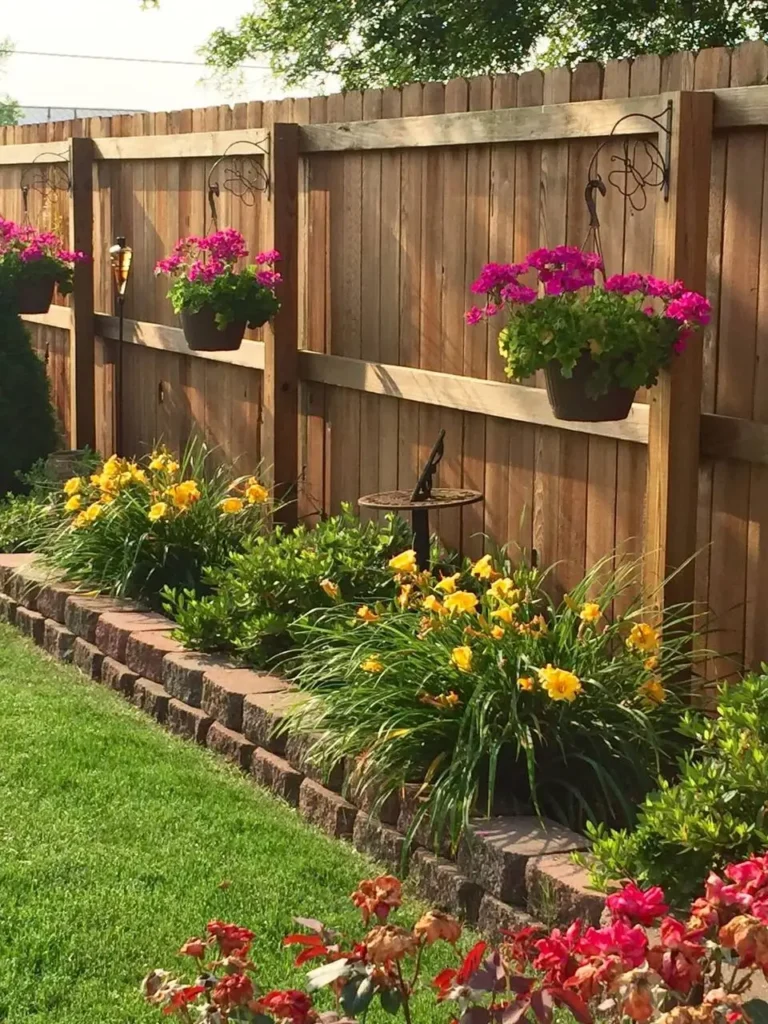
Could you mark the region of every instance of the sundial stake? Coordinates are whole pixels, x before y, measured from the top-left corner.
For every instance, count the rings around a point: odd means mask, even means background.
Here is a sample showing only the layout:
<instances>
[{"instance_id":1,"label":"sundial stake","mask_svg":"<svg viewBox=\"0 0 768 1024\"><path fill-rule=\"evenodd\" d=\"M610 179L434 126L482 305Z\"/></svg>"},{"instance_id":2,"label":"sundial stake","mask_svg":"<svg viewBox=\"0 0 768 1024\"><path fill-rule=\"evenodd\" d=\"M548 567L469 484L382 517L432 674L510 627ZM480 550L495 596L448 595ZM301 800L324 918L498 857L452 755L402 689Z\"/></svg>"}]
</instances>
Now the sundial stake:
<instances>
[{"instance_id":1,"label":"sundial stake","mask_svg":"<svg viewBox=\"0 0 768 1024\"><path fill-rule=\"evenodd\" d=\"M482 500L484 495L477 491L433 487L433 479L444 452L445 429L441 431L412 491L398 490L363 496L358 500L361 507L392 511L411 511L413 534L413 545L419 570L425 570L430 568L430 539L429 510L469 505Z\"/></svg>"}]
</instances>

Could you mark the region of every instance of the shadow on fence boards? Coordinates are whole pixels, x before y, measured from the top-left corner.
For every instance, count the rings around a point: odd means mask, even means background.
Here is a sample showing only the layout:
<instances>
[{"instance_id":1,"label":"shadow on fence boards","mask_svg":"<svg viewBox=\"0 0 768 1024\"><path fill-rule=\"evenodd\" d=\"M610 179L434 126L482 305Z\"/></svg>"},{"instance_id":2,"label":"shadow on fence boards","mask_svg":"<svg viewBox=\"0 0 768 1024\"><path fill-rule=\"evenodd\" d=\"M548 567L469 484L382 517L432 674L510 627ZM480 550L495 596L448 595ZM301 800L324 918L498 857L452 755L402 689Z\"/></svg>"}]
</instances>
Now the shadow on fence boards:
<instances>
[{"instance_id":1,"label":"shadow on fence boards","mask_svg":"<svg viewBox=\"0 0 768 1024\"><path fill-rule=\"evenodd\" d=\"M299 482L298 516L314 516L368 492L411 486L441 427L447 432L438 483L484 491L485 503L440 513L438 529L445 542L477 556L484 536L537 550L542 563L557 562L556 583L566 589L598 558L618 548L647 555L650 584L698 550L699 555L666 589L666 601L693 599L712 607L718 626L707 642L722 654L711 673L728 672L730 653L752 665L768 657L768 545L760 545L768 511L768 295L766 166L768 47L756 44L554 70L273 102L91 119L1 130L0 213L69 235L75 247L93 251L93 264L79 270L73 303L29 319L34 345L46 361L56 404L72 443L139 454L157 438L176 448L195 430L246 471L264 460L278 486ZM670 159L669 195L654 187L627 196L617 187L598 200L607 272L636 271L683 279L713 302L713 323L650 393L641 392L626 422L594 424L554 421L540 380L507 384L492 330L463 323L471 282L484 262L518 260L534 247L583 243L589 224L584 191L596 146L603 178L619 167L628 135L632 146L656 142ZM153 266L181 236L210 231L214 211L218 225L242 230L252 250L276 247L283 253L283 307L272 327L250 335L237 353L189 353ZM134 250L124 343L119 344L107 249L122 234ZM225 187L255 155L263 168L258 189Z\"/></svg>"}]
</instances>

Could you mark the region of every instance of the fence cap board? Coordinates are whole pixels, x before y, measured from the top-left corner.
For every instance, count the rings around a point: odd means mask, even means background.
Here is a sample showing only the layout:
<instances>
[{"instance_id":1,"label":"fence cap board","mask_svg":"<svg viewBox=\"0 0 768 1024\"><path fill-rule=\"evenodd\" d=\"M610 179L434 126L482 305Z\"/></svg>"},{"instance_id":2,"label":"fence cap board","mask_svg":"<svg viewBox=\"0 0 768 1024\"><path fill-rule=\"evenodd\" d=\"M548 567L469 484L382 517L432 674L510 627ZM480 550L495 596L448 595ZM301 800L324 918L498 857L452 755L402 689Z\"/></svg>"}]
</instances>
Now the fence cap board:
<instances>
[{"instance_id":1,"label":"fence cap board","mask_svg":"<svg viewBox=\"0 0 768 1024\"><path fill-rule=\"evenodd\" d=\"M222 156L232 146L229 156L263 156L253 146L267 146L270 138L270 130L259 128L246 129L214 131L170 135L110 137L98 138L94 140L96 160L103 160L211 158ZM244 143L240 149L236 143Z\"/></svg>"},{"instance_id":2,"label":"fence cap board","mask_svg":"<svg viewBox=\"0 0 768 1024\"><path fill-rule=\"evenodd\" d=\"M70 159L70 151L69 140L63 140L40 143L12 144L0 146L0 165L18 165L56 163L68 163Z\"/></svg>"},{"instance_id":3,"label":"fence cap board","mask_svg":"<svg viewBox=\"0 0 768 1024\"><path fill-rule=\"evenodd\" d=\"M627 120L616 126L618 119L633 114L656 115L662 112L670 99L674 101L675 93L664 93L658 95L624 99L597 100L537 106L414 116L379 120L307 125L300 126L300 148L302 152L313 152L463 145L609 136L614 126L616 135L639 135L656 134L658 130L650 121Z\"/></svg>"},{"instance_id":4,"label":"fence cap board","mask_svg":"<svg viewBox=\"0 0 768 1024\"><path fill-rule=\"evenodd\" d=\"M714 127L718 129L764 125L768 123L768 85L755 85L751 86L724 88L712 90L715 96L714 117Z\"/></svg>"}]
</instances>

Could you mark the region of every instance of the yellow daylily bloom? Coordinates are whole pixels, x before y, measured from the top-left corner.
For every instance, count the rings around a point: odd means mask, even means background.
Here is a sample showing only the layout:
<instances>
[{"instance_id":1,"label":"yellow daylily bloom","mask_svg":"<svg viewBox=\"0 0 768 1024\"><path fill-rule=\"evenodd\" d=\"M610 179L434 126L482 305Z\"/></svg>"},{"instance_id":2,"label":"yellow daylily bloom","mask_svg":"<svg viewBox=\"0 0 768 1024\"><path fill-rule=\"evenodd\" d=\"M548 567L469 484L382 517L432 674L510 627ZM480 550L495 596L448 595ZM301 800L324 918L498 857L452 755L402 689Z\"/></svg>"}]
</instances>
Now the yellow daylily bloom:
<instances>
[{"instance_id":1,"label":"yellow daylily bloom","mask_svg":"<svg viewBox=\"0 0 768 1024\"><path fill-rule=\"evenodd\" d=\"M82 513L88 522L92 522L102 514L105 507L97 502L93 503Z\"/></svg>"},{"instance_id":2,"label":"yellow daylily bloom","mask_svg":"<svg viewBox=\"0 0 768 1024\"><path fill-rule=\"evenodd\" d=\"M472 649L468 646L458 646L453 649L451 656L451 661L460 671L467 672L471 670L473 658L473 654Z\"/></svg>"},{"instance_id":3,"label":"yellow daylily bloom","mask_svg":"<svg viewBox=\"0 0 768 1024\"><path fill-rule=\"evenodd\" d=\"M197 482L190 479L169 488L168 493L176 507L182 509L187 509L196 501L201 497L200 492Z\"/></svg>"},{"instance_id":4,"label":"yellow daylily bloom","mask_svg":"<svg viewBox=\"0 0 768 1024\"><path fill-rule=\"evenodd\" d=\"M498 600L503 600L509 603L514 603L519 600L519 591L515 588L514 581L507 577L503 577L494 581L489 588L489 592Z\"/></svg>"},{"instance_id":5,"label":"yellow daylily bloom","mask_svg":"<svg viewBox=\"0 0 768 1024\"><path fill-rule=\"evenodd\" d=\"M389 563L389 568L398 573L411 574L417 572L416 554L414 549L409 549L390 559Z\"/></svg>"},{"instance_id":6,"label":"yellow daylily bloom","mask_svg":"<svg viewBox=\"0 0 768 1024\"><path fill-rule=\"evenodd\" d=\"M430 594L425 597L423 603L423 607L427 610L435 614L441 614L445 612L445 607L435 595Z\"/></svg>"},{"instance_id":7,"label":"yellow daylily bloom","mask_svg":"<svg viewBox=\"0 0 768 1024\"><path fill-rule=\"evenodd\" d=\"M518 606L516 605L513 606L503 605L491 613L491 618L496 618L508 625L513 623L515 616L515 612Z\"/></svg>"},{"instance_id":8,"label":"yellow daylily bloom","mask_svg":"<svg viewBox=\"0 0 768 1024\"><path fill-rule=\"evenodd\" d=\"M652 678L639 687L639 693L651 703L655 705L663 703L667 696L665 688L657 678Z\"/></svg>"},{"instance_id":9,"label":"yellow daylily bloom","mask_svg":"<svg viewBox=\"0 0 768 1024\"><path fill-rule=\"evenodd\" d=\"M85 512L83 510L75 517L72 523L73 528L79 529L84 527L88 525L89 521Z\"/></svg>"},{"instance_id":10,"label":"yellow daylily bloom","mask_svg":"<svg viewBox=\"0 0 768 1024\"><path fill-rule=\"evenodd\" d=\"M491 554L486 554L472 565L470 572L474 576L479 579L490 580L495 579L498 574L493 567Z\"/></svg>"},{"instance_id":11,"label":"yellow daylily bloom","mask_svg":"<svg viewBox=\"0 0 768 1024\"><path fill-rule=\"evenodd\" d=\"M383 663L375 656L370 656L363 661L360 666L361 670L370 673L380 673L384 667Z\"/></svg>"},{"instance_id":12,"label":"yellow daylily bloom","mask_svg":"<svg viewBox=\"0 0 768 1024\"><path fill-rule=\"evenodd\" d=\"M81 492L83 482L81 477L72 477L66 481L63 487L63 492L68 496L72 496Z\"/></svg>"},{"instance_id":13,"label":"yellow daylily bloom","mask_svg":"<svg viewBox=\"0 0 768 1024\"><path fill-rule=\"evenodd\" d=\"M659 645L659 634L650 624L642 622L634 625L631 630L628 638L626 642L628 648L651 654L657 652Z\"/></svg>"},{"instance_id":14,"label":"yellow daylily bloom","mask_svg":"<svg viewBox=\"0 0 768 1024\"><path fill-rule=\"evenodd\" d=\"M570 702L574 701L582 689L582 684L576 675L566 670L556 668L549 664L544 668L538 670L539 682L552 700L565 700Z\"/></svg>"},{"instance_id":15,"label":"yellow daylily bloom","mask_svg":"<svg viewBox=\"0 0 768 1024\"><path fill-rule=\"evenodd\" d=\"M447 693L434 696L425 693L418 698L421 703L433 706L443 710L451 709L461 704L460 696L454 690Z\"/></svg>"},{"instance_id":16,"label":"yellow daylily bloom","mask_svg":"<svg viewBox=\"0 0 768 1024\"><path fill-rule=\"evenodd\" d=\"M452 613L463 613L472 614L476 613L478 603L478 599L476 595L468 591L457 591L447 595L444 602L444 606L447 612Z\"/></svg>"},{"instance_id":17,"label":"yellow daylily bloom","mask_svg":"<svg viewBox=\"0 0 768 1024\"><path fill-rule=\"evenodd\" d=\"M498 625L492 627L490 632L492 637L497 640L501 639L505 636L505 632L504 628Z\"/></svg>"},{"instance_id":18,"label":"yellow daylily bloom","mask_svg":"<svg viewBox=\"0 0 768 1024\"><path fill-rule=\"evenodd\" d=\"M533 677L529 676L522 676L517 679L517 686L522 691L533 691L535 688L535 681Z\"/></svg>"},{"instance_id":19,"label":"yellow daylily bloom","mask_svg":"<svg viewBox=\"0 0 768 1024\"><path fill-rule=\"evenodd\" d=\"M80 495L74 494L65 502L64 508L66 512L71 513L78 511L81 507L81 500Z\"/></svg>"},{"instance_id":20,"label":"yellow daylily bloom","mask_svg":"<svg viewBox=\"0 0 768 1024\"><path fill-rule=\"evenodd\" d=\"M169 508L168 503L160 501L153 504L150 508L148 514L148 519L152 522L158 521L167 515Z\"/></svg>"},{"instance_id":21,"label":"yellow daylily bloom","mask_svg":"<svg viewBox=\"0 0 768 1024\"><path fill-rule=\"evenodd\" d=\"M339 597L340 589L336 583L327 578L322 580L321 580L319 585L329 598L335 600Z\"/></svg>"},{"instance_id":22,"label":"yellow daylily bloom","mask_svg":"<svg viewBox=\"0 0 768 1024\"><path fill-rule=\"evenodd\" d=\"M100 475L95 473L90 476L90 483L96 486L100 486L102 479L101 473Z\"/></svg>"},{"instance_id":23,"label":"yellow daylily bloom","mask_svg":"<svg viewBox=\"0 0 768 1024\"><path fill-rule=\"evenodd\" d=\"M253 478L247 482L245 489L245 494L246 498L250 504L263 504L267 502L269 498L269 490Z\"/></svg>"},{"instance_id":24,"label":"yellow daylily bloom","mask_svg":"<svg viewBox=\"0 0 768 1024\"><path fill-rule=\"evenodd\" d=\"M371 622L378 621L379 615L370 609L366 604L357 609L356 615L358 618L366 622Z\"/></svg>"},{"instance_id":25,"label":"yellow daylily bloom","mask_svg":"<svg viewBox=\"0 0 768 1024\"><path fill-rule=\"evenodd\" d=\"M135 482L141 483L143 484L147 482L146 472L134 463L131 463L130 468L130 473L131 479Z\"/></svg>"},{"instance_id":26,"label":"yellow daylily bloom","mask_svg":"<svg viewBox=\"0 0 768 1024\"><path fill-rule=\"evenodd\" d=\"M117 455L113 454L102 466L102 476L107 479L113 478L119 475L121 471L122 461Z\"/></svg>"},{"instance_id":27,"label":"yellow daylily bloom","mask_svg":"<svg viewBox=\"0 0 768 1024\"><path fill-rule=\"evenodd\" d=\"M168 459L166 462L165 469L168 474L174 474L178 471L180 467L178 462Z\"/></svg>"},{"instance_id":28,"label":"yellow daylily bloom","mask_svg":"<svg viewBox=\"0 0 768 1024\"><path fill-rule=\"evenodd\" d=\"M400 609L402 610L407 609L413 589L413 584L404 584L401 588L396 598L396 602Z\"/></svg>"},{"instance_id":29,"label":"yellow daylily bloom","mask_svg":"<svg viewBox=\"0 0 768 1024\"><path fill-rule=\"evenodd\" d=\"M548 626L546 621L541 614L534 616L530 623L521 623L518 628L522 634L531 636L536 638L546 635L548 631Z\"/></svg>"},{"instance_id":30,"label":"yellow daylily bloom","mask_svg":"<svg viewBox=\"0 0 768 1024\"><path fill-rule=\"evenodd\" d=\"M149 469L152 471L161 471L165 468L168 457L167 455L163 453L153 452L151 458L149 465Z\"/></svg>"},{"instance_id":31,"label":"yellow daylily bloom","mask_svg":"<svg viewBox=\"0 0 768 1024\"><path fill-rule=\"evenodd\" d=\"M223 514L232 515L240 513L244 507L244 500L238 497L229 497L219 502L219 507Z\"/></svg>"},{"instance_id":32,"label":"yellow daylily bloom","mask_svg":"<svg viewBox=\"0 0 768 1024\"><path fill-rule=\"evenodd\" d=\"M658 667L660 659L657 655L653 655L646 659L643 664L645 669L648 671L654 671Z\"/></svg>"},{"instance_id":33,"label":"yellow daylily bloom","mask_svg":"<svg viewBox=\"0 0 768 1024\"><path fill-rule=\"evenodd\" d=\"M588 623L594 623L599 619L602 613L599 604L592 602L588 602L583 604L579 613L579 616L582 621Z\"/></svg>"},{"instance_id":34,"label":"yellow daylily bloom","mask_svg":"<svg viewBox=\"0 0 768 1024\"><path fill-rule=\"evenodd\" d=\"M579 608L579 605L570 595L566 594L563 599L564 603L568 609L573 612L578 612Z\"/></svg>"},{"instance_id":35,"label":"yellow daylily bloom","mask_svg":"<svg viewBox=\"0 0 768 1024\"><path fill-rule=\"evenodd\" d=\"M461 574L458 572L450 576L444 577L435 585L435 589L439 590L446 594L451 594L455 592L457 587L457 582L459 579Z\"/></svg>"}]
</instances>

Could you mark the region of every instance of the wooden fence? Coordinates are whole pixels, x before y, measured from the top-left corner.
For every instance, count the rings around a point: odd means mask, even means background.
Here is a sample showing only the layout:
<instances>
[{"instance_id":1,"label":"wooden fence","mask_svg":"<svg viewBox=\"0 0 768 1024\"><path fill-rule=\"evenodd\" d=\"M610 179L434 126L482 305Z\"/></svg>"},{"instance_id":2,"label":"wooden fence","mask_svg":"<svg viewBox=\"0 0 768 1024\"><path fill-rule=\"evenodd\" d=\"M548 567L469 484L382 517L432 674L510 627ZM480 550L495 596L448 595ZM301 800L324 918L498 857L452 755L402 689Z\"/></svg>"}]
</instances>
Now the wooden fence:
<instances>
[{"instance_id":1,"label":"wooden fence","mask_svg":"<svg viewBox=\"0 0 768 1024\"><path fill-rule=\"evenodd\" d=\"M717 616L711 645L752 665L768 657L768 548L761 550L761 527L768 524L768 276L763 250L768 224L765 208L768 50L761 42L739 47L554 70L291 100L4 129L0 151L0 213L18 220L24 215L21 186L46 161L69 163L74 193L28 191L29 221L66 232L80 248L93 246L93 271L79 271L75 306L29 318L36 348L45 356L59 413L73 441L136 453L160 437L176 448L195 429L246 469L265 459L279 483L300 479L299 515L311 516L369 492L411 485L441 426L448 432L439 483L483 490L485 504L440 514L439 531L446 542L477 555L485 535L537 550L543 563L558 561L558 585L570 587L591 563L617 546L647 554L652 578L699 550L693 570L678 577L667 599L694 597ZM614 188L599 203L607 268L681 277L707 293L714 306L713 324L650 394L642 394L623 424L566 424L553 420L540 380L523 387L505 383L494 330L464 325L470 283L485 260L516 260L538 245L582 244L589 224L583 194L594 149L626 113L659 114L672 102L670 197L652 191L640 212ZM285 301L274 327L250 337L238 353L190 355L152 267L180 236L212 228L206 188L214 163L235 141L264 144L272 185L251 206L222 191L217 222L243 230L252 250L274 246L284 251ZM136 253L126 308L126 343L119 347L106 249L121 233ZM623 122L618 131L656 141L656 126L638 119ZM618 136L601 152L599 169L606 178L624 144Z\"/></svg>"}]
</instances>

